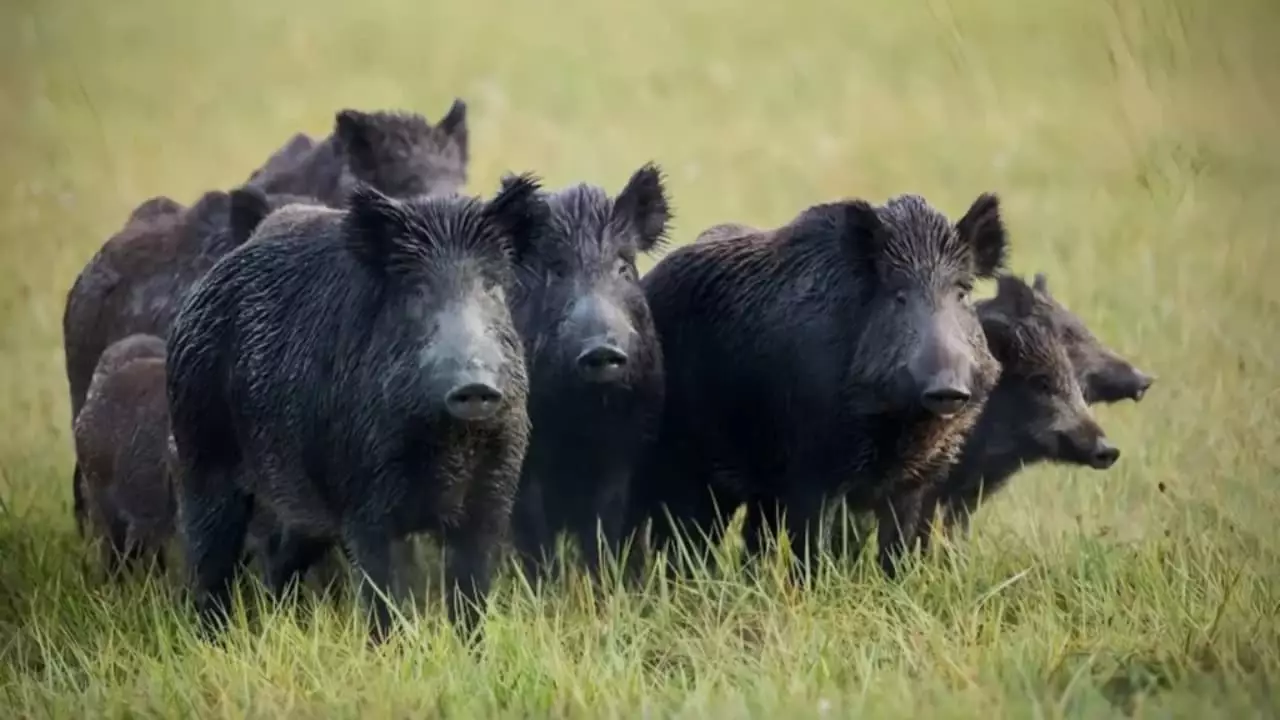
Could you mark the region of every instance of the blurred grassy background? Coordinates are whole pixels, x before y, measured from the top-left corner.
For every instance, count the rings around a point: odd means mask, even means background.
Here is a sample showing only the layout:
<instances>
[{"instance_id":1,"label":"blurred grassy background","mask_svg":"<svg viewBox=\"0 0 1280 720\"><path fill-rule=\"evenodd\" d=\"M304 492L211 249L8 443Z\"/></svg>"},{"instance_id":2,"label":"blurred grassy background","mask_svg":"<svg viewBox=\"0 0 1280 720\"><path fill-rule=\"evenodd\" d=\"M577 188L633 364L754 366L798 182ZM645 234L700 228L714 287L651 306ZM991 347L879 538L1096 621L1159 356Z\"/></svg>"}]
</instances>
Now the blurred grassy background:
<instances>
[{"instance_id":1,"label":"blurred grassy background","mask_svg":"<svg viewBox=\"0 0 1280 720\"><path fill-rule=\"evenodd\" d=\"M1270 682L1280 673L1278 313L1280 142L1280 5L1264 0L1131 2L1086 0L736 3L722 0L346 3L11 0L0 9L0 692L14 715L542 715L858 715L1099 714L1134 711L1239 717L1275 711ZM1123 457L1111 472L1032 469L975 524L978 536L955 567L927 569L895 588L864 568L805 597L745 584L707 583L650 597L528 597L513 589L481 659L470 660L429 617L396 652L369 652L341 614L303 628L282 617L265 636L245 631L227 652L194 644L162 588L105 588L83 575L69 507L71 444L60 326L66 291L83 265L140 201L161 193L188 204L206 189L234 187L295 131L326 134L339 107L414 109L436 121L456 95L470 103L471 192L490 195L504 170L537 170L552 187L587 179L616 191L635 167L652 158L668 171L679 243L716 221L781 225L807 205L851 194L875 200L918 191L955 216L982 190L1003 196L1019 273L1048 272L1050 287L1109 344L1160 378L1145 401L1097 410Z\"/></svg>"}]
</instances>

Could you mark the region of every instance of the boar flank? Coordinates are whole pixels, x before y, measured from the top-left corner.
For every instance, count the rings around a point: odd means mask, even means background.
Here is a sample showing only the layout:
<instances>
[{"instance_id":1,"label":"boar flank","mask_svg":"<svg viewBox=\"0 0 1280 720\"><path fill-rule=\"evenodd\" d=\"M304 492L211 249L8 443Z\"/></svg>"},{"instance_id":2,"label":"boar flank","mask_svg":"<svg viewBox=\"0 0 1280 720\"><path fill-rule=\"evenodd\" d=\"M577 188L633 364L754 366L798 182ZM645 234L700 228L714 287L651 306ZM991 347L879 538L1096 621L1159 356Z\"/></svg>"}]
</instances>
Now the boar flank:
<instances>
[{"instance_id":1,"label":"boar flank","mask_svg":"<svg viewBox=\"0 0 1280 720\"><path fill-rule=\"evenodd\" d=\"M955 224L917 195L901 195L876 208L859 199L810 207L778 230L700 241L671 252L642 279L664 358L665 398L658 439L644 455L633 488L629 531L651 518L654 546L667 545L671 529L661 516L668 511L680 526L717 539L722 530L715 516L748 504L747 540L749 551L758 553L774 512L785 510L785 529L801 557L800 570L816 548L816 522L825 503L844 498L856 509L875 510L881 525L881 565L890 575L907 539L914 539L924 488L944 476L999 376L999 366L989 352L969 295L976 279L992 277L1005 262L1006 238L996 196L984 193Z\"/></svg>"}]
</instances>

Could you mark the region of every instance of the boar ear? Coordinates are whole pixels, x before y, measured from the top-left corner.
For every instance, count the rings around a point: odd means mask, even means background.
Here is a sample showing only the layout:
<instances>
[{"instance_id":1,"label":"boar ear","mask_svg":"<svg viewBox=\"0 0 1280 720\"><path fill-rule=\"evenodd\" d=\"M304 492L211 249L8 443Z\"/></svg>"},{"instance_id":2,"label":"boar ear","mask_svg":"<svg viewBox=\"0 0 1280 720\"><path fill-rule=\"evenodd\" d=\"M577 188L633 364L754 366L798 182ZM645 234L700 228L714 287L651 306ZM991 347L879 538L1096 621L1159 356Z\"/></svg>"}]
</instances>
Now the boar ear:
<instances>
[{"instance_id":1,"label":"boar ear","mask_svg":"<svg viewBox=\"0 0 1280 720\"><path fill-rule=\"evenodd\" d=\"M232 247L238 247L247 241L261 222L272 212L266 193L256 187L244 186L232 190L229 194L229 233Z\"/></svg>"},{"instance_id":2,"label":"boar ear","mask_svg":"<svg viewBox=\"0 0 1280 720\"><path fill-rule=\"evenodd\" d=\"M344 234L350 251L363 262L373 268L386 269L396 256L414 252L407 239L411 222L405 203L386 195L368 184L358 183L347 197L347 210L344 220Z\"/></svg>"},{"instance_id":3,"label":"boar ear","mask_svg":"<svg viewBox=\"0 0 1280 720\"><path fill-rule=\"evenodd\" d=\"M1033 281L1033 288L1038 292L1046 294L1048 293L1047 286L1047 279L1043 271L1035 274Z\"/></svg>"},{"instance_id":4,"label":"boar ear","mask_svg":"<svg viewBox=\"0 0 1280 720\"><path fill-rule=\"evenodd\" d=\"M844 226L842 233L845 241L857 257L872 262L883 249L885 240L884 235L885 229L874 207L865 200L854 199L842 202Z\"/></svg>"},{"instance_id":5,"label":"boar ear","mask_svg":"<svg viewBox=\"0 0 1280 720\"><path fill-rule=\"evenodd\" d=\"M641 252L648 253L665 245L672 213L660 167L651 161L638 169L615 199L612 212L613 219L631 224L639 233L638 248Z\"/></svg>"},{"instance_id":6,"label":"boar ear","mask_svg":"<svg viewBox=\"0 0 1280 720\"><path fill-rule=\"evenodd\" d=\"M501 230L517 258L523 256L544 228L549 219L549 208L542 196L539 178L530 172L518 175L508 174L503 177L500 190L484 209L485 218Z\"/></svg>"},{"instance_id":7,"label":"boar ear","mask_svg":"<svg viewBox=\"0 0 1280 720\"><path fill-rule=\"evenodd\" d=\"M367 154L374 143L373 138L376 127L376 120L371 114L352 109L342 109L335 116L335 122L334 133L341 147L349 154L359 156Z\"/></svg>"},{"instance_id":8,"label":"boar ear","mask_svg":"<svg viewBox=\"0 0 1280 720\"><path fill-rule=\"evenodd\" d=\"M181 204L165 196L155 196L138 205L132 212L129 218L129 222L140 221L148 221L171 214L176 214L184 209Z\"/></svg>"},{"instance_id":9,"label":"boar ear","mask_svg":"<svg viewBox=\"0 0 1280 720\"><path fill-rule=\"evenodd\" d=\"M1032 288L1015 275L1001 274L997 280L997 294L995 298L995 302L1002 312L1014 320L1029 317L1034 311L1035 300Z\"/></svg>"},{"instance_id":10,"label":"boar ear","mask_svg":"<svg viewBox=\"0 0 1280 720\"><path fill-rule=\"evenodd\" d=\"M439 122L437 128L457 145L465 158L468 151L469 132L467 122L467 105L461 98L455 98L454 102Z\"/></svg>"},{"instance_id":11,"label":"boar ear","mask_svg":"<svg viewBox=\"0 0 1280 720\"><path fill-rule=\"evenodd\" d=\"M988 348L999 363L1006 365L1012 362L1016 355L1017 342L1014 324L1003 312L988 308L986 312L980 313L980 323L987 342Z\"/></svg>"},{"instance_id":12,"label":"boar ear","mask_svg":"<svg viewBox=\"0 0 1280 720\"><path fill-rule=\"evenodd\" d=\"M992 193L984 193L975 200L966 213L956 224L956 230L961 240L972 248L976 275L982 278L991 278L1005 265L1007 252L1007 236L1001 216L998 197Z\"/></svg>"}]
</instances>

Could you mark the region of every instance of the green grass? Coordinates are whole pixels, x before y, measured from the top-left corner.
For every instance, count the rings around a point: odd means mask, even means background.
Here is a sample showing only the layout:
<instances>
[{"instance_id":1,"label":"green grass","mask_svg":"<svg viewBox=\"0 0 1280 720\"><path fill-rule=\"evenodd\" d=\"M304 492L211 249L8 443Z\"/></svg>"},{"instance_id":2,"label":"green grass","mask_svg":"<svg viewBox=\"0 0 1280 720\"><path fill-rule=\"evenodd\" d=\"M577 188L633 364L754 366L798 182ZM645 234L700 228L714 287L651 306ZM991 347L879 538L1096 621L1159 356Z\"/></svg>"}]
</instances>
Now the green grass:
<instances>
[{"instance_id":1,"label":"green grass","mask_svg":"<svg viewBox=\"0 0 1280 720\"><path fill-rule=\"evenodd\" d=\"M1280 244L1280 6L1261 0L1111 0L730 3L726 0L490 3L308 3L15 0L0 7L0 633L0 706L6 716L499 717L784 717L1275 716L1280 675L1280 341ZM473 149L471 192L491 194L502 171L536 170L554 187L585 178L616 190L635 167L652 158L668 169L680 243L716 221L779 225L811 203L854 194L878 201L900 192L920 192L954 217L985 189L1004 196L1018 273L1048 272L1052 289L1111 345L1160 377L1146 401L1096 411L1124 455L1111 472L1034 468L977 519L974 541L890 584L865 563L800 594L776 579L702 578L686 585L596 597L577 586L537 595L504 580L478 654L467 654L435 611L420 615L386 648L370 650L349 603L326 605L310 623L284 612L233 629L224 647L199 643L167 584L108 586L83 570L93 556L74 535L68 486L72 458L60 329L65 292L82 266L139 201L159 193L190 203L202 190L234 186L295 130L324 134L337 107L408 107L437 118L456 94L470 102Z\"/></svg>"}]
</instances>

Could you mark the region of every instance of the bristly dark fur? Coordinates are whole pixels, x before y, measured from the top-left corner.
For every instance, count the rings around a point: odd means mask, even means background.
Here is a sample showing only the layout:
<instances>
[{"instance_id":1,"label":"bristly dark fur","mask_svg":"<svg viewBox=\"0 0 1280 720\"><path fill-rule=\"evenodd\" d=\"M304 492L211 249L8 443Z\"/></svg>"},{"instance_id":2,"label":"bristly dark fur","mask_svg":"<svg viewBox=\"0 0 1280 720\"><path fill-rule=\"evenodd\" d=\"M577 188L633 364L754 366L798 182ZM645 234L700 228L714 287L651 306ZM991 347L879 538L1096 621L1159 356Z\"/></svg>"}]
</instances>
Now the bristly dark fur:
<instances>
[{"instance_id":1,"label":"bristly dark fur","mask_svg":"<svg viewBox=\"0 0 1280 720\"><path fill-rule=\"evenodd\" d=\"M932 518L935 508L942 509L945 529L950 533L967 527L970 515L977 510L978 502L1001 490L1020 469L1045 461L1081 465L1090 464L1100 454L1112 449L1087 407L1068 352L1054 324L1053 309L1038 291L1011 274L999 277L997 296L980 304L978 310L988 342L1003 367L1000 379L966 443L961 458L944 482L929 492L923 510L926 519ZM928 545L929 526L921 524L921 545Z\"/></svg>"},{"instance_id":2,"label":"bristly dark fur","mask_svg":"<svg viewBox=\"0 0 1280 720\"><path fill-rule=\"evenodd\" d=\"M971 514L977 510L980 497L984 502L1000 490L1023 468L1041 462L1082 464L1081 453L1070 451L1070 444L1091 444L1106 437L1082 409L1071 400L1074 393L1068 373L1073 374L1085 403L1111 402L1141 394L1153 380L1099 342L1081 320L1048 293L1046 276L1037 273L1030 288L1015 276L1000 276L996 297L976 304L990 348L1003 365L999 381L965 445L961 459L948 478L924 504L923 516L931 519L936 505L942 512L945 531L952 536L967 529ZM1048 433L1055 426L1071 427L1073 432L1056 438ZM922 526L921 544L929 544L929 526Z\"/></svg>"},{"instance_id":3,"label":"bristly dark fur","mask_svg":"<svg viewBox=\"0 0 1280 720\"><path fill-rule=\"evenodd\" d=\"M489 204L473 198L437 198L427 197L400 201L385 195L370 186L358 186L350 197L344 223L350 250L372 268L383 270L392 275L411 274L417 269L432 268L441 255L456 254L488 258L504 271L513 254L513 245L534 233L547 221L546 205L537 200L539 181L527 173L504 183L499 194Z\"/></svg>"},{"instance_id":4,"label":"bristly dark fur","mask_svg":"<svg viewBox=\"0 0 1280 720\"><path fill-rule=\"evenodd\" d=\"M974 245L974 265L979 268L979 277L990 278L1006 267L1008 259L1008 244L1001 240L1007 233L1001 216L998 197L992 193L983 193L956 225L958 234L963 237L968 236L976 238Z\"/></svg>"},{"instance_id":5,"label":"bristly dark fur","mask_svg":"<svg viewBox=\"0 0 1280 720\"><path fill-rule=\"evenodd\" d=\"M164 385L165 342L158 337L136 333L110 345L102 354L95 369L84 404L73 425L77 459L87 522L100 540L104 566L110 575L139 561L153 561L157 570L164 571L166 546L173 533L174 508L165 458L169 425Z\"/></svg>"},{"instance_id":6,"label":"bristly dark fur","mask_svg":"<svg viewBox=\"0 0 1280 720\"><path fill-rule=\"evenodd\" d=\"M225 611L253 506L267 507L287 531L267 564L271 590L280 593L337 541L370 579L361 596L373 610L375 639L385 633L391 612L372 588L388 588L391 542L419 532L434 532L450 552L446 580L468 603L449 607L461 630L474 627L491 578L498 544L505 535L528 437L527 376L520 344L504 296L513 291L503 238L508 232L542 232L530 219L546 215L532 177L486 203L463 197L395 200L367 189L357 191L347 211L295 206L272 213L254 231L254 239L222 259L185 302L170 339L168 393L182 477L179 489L187 547L202 617L217 621ZM465 419L450 407L452 395L483 385L493 392L492 414Z\"/></svg>"},{"instance_id":7,"label":"bristly dark fur","mask_svg":"<svg viewBox=\"0 0 1280 720\"><path fill-rule=\"evenodd\" d=\"M212 191L202 196L194 205L186 209L166 198L153 198L141 204L121 230L111 237L84 267L69 290L63 315L63 337L72 419L80 413L99 354L112 343L136 332L164 338L184 293L230 245L227 224L228 194ZM73 502L77 526L83 531L84 507L79 466L73 469Z\"/></svg>"},{"instance_id":8,"label":"bristly dark fur","mask_svg":"<svg viewBox=\"0 0 1280 720\"><path fill-rule=\"evenodd\" d=\"M1140 401L1156 379L1139 369L1112 349L1102 344L1081 319L1052 296L1047 287L1047 279L1042 272L1033 277L1038 304L1043 305L1042 312L1049 316L1061 341L1065 344L1088 403L1113 403L1125 400Z\"/></svg>"},{"instance_id":9,"label":"bristly dark fur","mask_svg":"<svg viewBox=\"0 0 1280 720\"><path fill-rule=\"evenodd\" d=\"M241 245L249 240L253 232L264 219L276 210L292 204L317 205L318 201L314 198L295 194L281 193L269 195L258 188L251 186L242 186L229 192L229 245L233 248Z\"/></svg>"},{"instance_id":10,"label":"bristly dark fur","mask_svg":"<svg viewBox=\"0 0 1280 720\"><path fill-rule=\"evenodd\" d=\"M94 365L105 346L132 333L143 333L166 337L169 324L186 290L219 257L240 244L248 235L238 224L232 208L229 222L228 208L236 201L225 192L207 192L190 208L161 195L138 204L120 231L110 238L82 270L68 294L63 321L66 367L71 394L72 418L80 411ZM289 173L312 142L301 133L274 154L252 177ZM73 469L73 505L77 526L82 529L84 508L79 467Z\"/></svg>"},{"instance_id":11,"label":"bristly dark fur","mask_svg":"<svg viewBox=\"0 0 1280 720\"><path fill-rule=\"evenodd\" d=\"M885 212L879 216L888 233L876 233L885 243L879 252L887 262L905 269L916 269L921 262L950 264L959 267L973 266L976 277L989 279L1005 266L1007 250L1006 233L1000 217L998 200L993 194L985 193L978 198L962 218L953 225L919 195L900 195L886 203ZM930 246L926 252L922 244Z\"/></svg>"},{"instance_id":12,"label":"bristly dark fur","mask_svg":"<svg viewBox=\"0 0 1280 720\"><path fill-rule=\"evenodd\" d=\"M550 213L546 230L516 250L518 293L512 298L513 314L524 343L531 381L529 406L533 431L513 520L514 541L530 579L541 572L558 532L567 530L578 543L590 572L599 573L601 560L597 543L597 522L608 550L618 551L626 499L639 447L654 436L662 399L661 354L635 266L638 255L656 250L664 242L672 213L659 168L650 162L636 171L615 198L596 185L580 184L546 195ZM580 358L589 351L618 352L625 360L607 380L580 365Z\"/></svg>"},{"instance_id":13,"label":"bristly dark fur","mask_svg":"<svg viewBox=\"0 0 1280 720\"><path fill-rule=\"evenodd\" d=\"M329 136L301 154L276 160L259 171L248 183L269 193L295 193L315 197L328 206L345 202L357 184L368 185L389 196L401 198L423 195L449 195L460 191L466 184L469 159L469 136L466 119L467 109L464 102L456 98L437 126L432 127L422 115L398 111L365 111L344 108L335 113L333 130Z\"/></svg>"},{"instance_id":14,"label":"bristly dark fur","mask_svg":"<svg viewBox=\"0 0 1280 720\"><path fill-rule=\"evenodd\" d=\"M956 225L917 196L904 194L877 208L859 199L815 205L778 230L706 239L671 252L642 280L664 357L665 401L658 441L642 460L632 496L629 529L650 518L659 544L667 541L663 508L688 528L718 538L716 516L748 503L748 547L758 553L766 526L777 508L787 511L787 529L800 553L815 549L808 525L817 518L823 503L843 497L888 519L898 512L902 533L882 535L882 564L889 573L907 538L915 538L914 518L902 514L918 506L923 488L944 476L1000 373L966 297L975 278L993 275L1004 256L1005 237L993 196L982 195ZM921 406L921 384L943 372L957 373L972 396L955 415L933 415Z\"/></svg>"}]
</instances>

